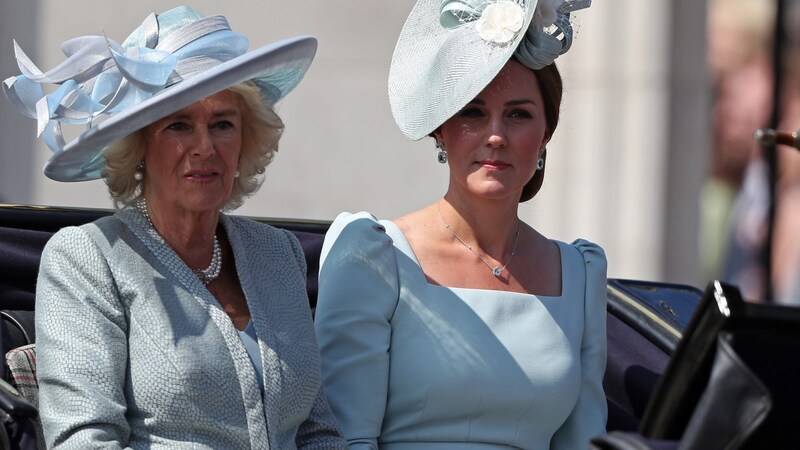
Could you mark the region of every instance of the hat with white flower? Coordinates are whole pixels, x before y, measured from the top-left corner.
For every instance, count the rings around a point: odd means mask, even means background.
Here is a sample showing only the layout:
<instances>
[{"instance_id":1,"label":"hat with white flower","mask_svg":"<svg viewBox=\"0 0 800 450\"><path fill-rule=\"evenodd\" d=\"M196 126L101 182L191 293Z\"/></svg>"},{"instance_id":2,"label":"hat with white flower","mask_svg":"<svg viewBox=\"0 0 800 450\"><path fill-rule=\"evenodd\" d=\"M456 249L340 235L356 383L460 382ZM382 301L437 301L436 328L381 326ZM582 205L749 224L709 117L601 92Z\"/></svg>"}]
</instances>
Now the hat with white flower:
<instances>
[{"instance_id":1,"label":"hat with white flower","mask_svg":"<svg viewBox=\"0 0 800 450\"><path fill-rule=\"evenodd\" d=\"M479 94L497 75L512 55L529 68L538 70L554 62L557 57L569 50L572 43L573 31L570 20L570 13L590 6L592 0L418 0L401 31L393 56L389 76L389 97L392 113L401 131L410 139L417 140L427 136Z\"/></svg>"},{"instance_id":2,"label":"hat with white flower","mask_svg":"<svg viewBox=\"0 0 800 450\"><path fill-rule=\"evenodd\" d=\"M80 181L100 178L106 162L102 152L113 142L197 101L245 81L255 82L266 104L273 105L295 88L304 76L316 54L317 40L310 36L301 36L275 42L247 53L248 38L231 30L226 18L220 15L205 16L184 5L159 14L151 14L120 44L105 36L84 36L65 41L61 46L68 59L45 73L36 67L15 42L15 54L21 74L3 81L3 92L21 113L38 121L38 131L54 154L45 165L44 174L57 181ZM86 128L75 138L66 144L61 124L76 124ZM54 85L50 93L44 93L47 85Z\"/></svg>"}]
</instances>

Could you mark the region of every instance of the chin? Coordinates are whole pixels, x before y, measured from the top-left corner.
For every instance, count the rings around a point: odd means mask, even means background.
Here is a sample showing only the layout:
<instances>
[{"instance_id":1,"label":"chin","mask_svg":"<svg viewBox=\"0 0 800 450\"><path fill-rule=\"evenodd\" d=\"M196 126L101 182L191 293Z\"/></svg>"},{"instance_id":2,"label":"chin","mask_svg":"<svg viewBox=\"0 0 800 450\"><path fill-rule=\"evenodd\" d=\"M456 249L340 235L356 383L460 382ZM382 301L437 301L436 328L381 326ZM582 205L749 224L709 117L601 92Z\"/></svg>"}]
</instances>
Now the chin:
<instances>
[{"instance_id":1,"label":"chin","mask_svg":"<svg viewBox=\"0 0 800 450\"><path fill-rule=\"evenodd\" d=\"M504 191L493 191L473 192L474 196L482 199L502 201L506 200L510 197L520 198L521 193L516 191L502 190Z\"/></svg>"},{"instance_id":2,"label":"chin","mask_svg":"<svg viewBox=\"0 0 800 450\"><path fill-rule=\"evenodd\" d=\"M194 198L187 198L184 204L186 209L198 212L213 211L220 211L227 201L227 197L223 198L216 196L212 197L206 196L191 196Z\"/></svg>"},{"instance_id":3,"label":"chin","mask_svg":"<svg viewBox=\"0 0 800 450\"><path fill-rule=\"evenodd\" d=\"M492 199L503 200L511 196L516 196L518 199L521 194L522 188L518 189L511 189L503 185L493 184L489 186L482 186L470 189L472 195L483 198Z\"/></svg>"}]
</instances>

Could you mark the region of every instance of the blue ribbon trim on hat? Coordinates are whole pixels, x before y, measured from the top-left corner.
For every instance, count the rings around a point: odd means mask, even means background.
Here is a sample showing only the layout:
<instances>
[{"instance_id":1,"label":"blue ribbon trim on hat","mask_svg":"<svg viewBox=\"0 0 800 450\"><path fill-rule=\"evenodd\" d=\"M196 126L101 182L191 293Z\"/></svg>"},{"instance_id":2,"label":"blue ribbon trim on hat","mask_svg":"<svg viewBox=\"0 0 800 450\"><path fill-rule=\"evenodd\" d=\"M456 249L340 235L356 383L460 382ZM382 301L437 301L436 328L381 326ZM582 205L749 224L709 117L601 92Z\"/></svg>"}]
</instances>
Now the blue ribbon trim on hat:
<instances>
[{"instance_id":1,"label":"blue ribbon trim on hat","mask_svg":"<svg viewBox=\"0 0 800 450\"><path fill-rule=\"evenodd\" d=\"M489 3L485 0L443 0L440 10L440 24L446 28L453 28L472 21L477 20L481 17L482 12Z\"/></svg>"},{"instance_id":2,"label":"blue ribbon trim on hat","mask_svg":"<svg viewBox=\"0 0 800 450\"><path fill-rule=\"evenodd\" d=\"M538 70L552 63L561 55L567 52L571 47L574 33L570 19L570 13L591 6L591 0L565 0L557 10L557 18L554 24L546 29L531 26L528 30L525 37L517 48L514 55L520 62L531 69Z\"/></svg>"},{"instance_id":3,"label":"blue ribbon trim on hat","mask_svg":"<svg viewBox=\"0 0 800 450\"><path fill-rule=\"evenodd\" d=\"M39 134L54 153L62 152L65 145L61 123L90 126L101 115L112 115L155 95L179 81L246 53L248 42L243 35L231 31L227 21L223 16L202 17L192 22L170 30L165 39L159 39L165 32L159 28L171 25L159 24L159 16L152 14L121 45L105 36L83 36L65 41L61 47L67 59L51 70L43 73L14 41L15 55L21 74L3 81L3 91L17 110L24 115L37 120ZM58 85L52 93L45 94L43 85Z\"/></svg>"}]
</instances>

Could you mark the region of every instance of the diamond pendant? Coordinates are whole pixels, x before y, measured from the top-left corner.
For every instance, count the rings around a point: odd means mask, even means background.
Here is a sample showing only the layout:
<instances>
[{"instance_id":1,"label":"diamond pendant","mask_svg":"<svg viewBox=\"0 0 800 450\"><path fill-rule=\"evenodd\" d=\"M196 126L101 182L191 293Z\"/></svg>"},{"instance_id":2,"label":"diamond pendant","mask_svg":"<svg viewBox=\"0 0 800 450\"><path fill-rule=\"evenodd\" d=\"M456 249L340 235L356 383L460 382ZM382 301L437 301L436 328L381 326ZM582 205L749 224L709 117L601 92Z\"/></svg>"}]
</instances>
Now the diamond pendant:
<instances>
[{"instance_id":1,"label":"diamond pendant","mask_svg":"<svg viewBox=\"0 0 800 450\"><path fill-rule=\"evenodd\" d=\"M499 266L495 266L492 270L492 272L495 277L499 277L501 274L503 270Z\"/></svg>"}]
</instances>

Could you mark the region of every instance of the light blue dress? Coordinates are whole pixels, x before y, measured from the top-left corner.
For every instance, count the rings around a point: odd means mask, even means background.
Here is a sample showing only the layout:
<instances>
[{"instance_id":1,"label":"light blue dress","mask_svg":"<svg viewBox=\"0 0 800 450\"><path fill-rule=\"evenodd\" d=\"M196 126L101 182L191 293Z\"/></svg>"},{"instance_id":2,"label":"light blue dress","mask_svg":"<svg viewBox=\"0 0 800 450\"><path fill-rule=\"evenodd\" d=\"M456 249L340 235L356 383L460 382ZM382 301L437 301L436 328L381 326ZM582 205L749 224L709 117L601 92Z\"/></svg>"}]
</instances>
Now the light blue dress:
<instances>
[{"instance_id":1,"label":"light blue dress","mask_svg":"<svg viewBox=\"0 0 800 450\"><path fill-rule=\"evenodd\" d=\"M404 235L391 221L378 221L368 213L342 214L334 221L323 246L315 326L322 357L323 378L327 396L351 449L508 449L586 449L590 438L604 432L607 410L602 382L606 361L605 311L606 303L606 260L601 247L581 239L570 245L558 241L562 263L562 296L554 297L499 291L443 287L428 283Z\"/></svg>"}]
</instances>

